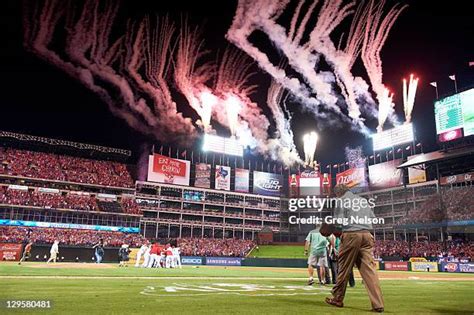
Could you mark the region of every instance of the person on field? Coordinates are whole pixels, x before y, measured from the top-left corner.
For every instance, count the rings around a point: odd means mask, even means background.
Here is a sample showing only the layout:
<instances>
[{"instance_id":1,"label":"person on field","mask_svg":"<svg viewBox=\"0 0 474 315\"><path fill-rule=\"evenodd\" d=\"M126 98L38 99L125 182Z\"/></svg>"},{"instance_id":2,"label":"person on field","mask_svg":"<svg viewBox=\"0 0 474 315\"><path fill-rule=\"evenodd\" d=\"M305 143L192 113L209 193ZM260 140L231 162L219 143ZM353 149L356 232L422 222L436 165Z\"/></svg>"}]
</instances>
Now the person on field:
<instances>
[{"instance_id":1,"label":"person on field","mask_svg":"<svg viewBox=\"0 0 474 315\"><path fill-rule=\"evenodd\" d=\"M104 253L105 255L104 244L103 239L100 239L98 243L96 243L93 247L96 260L96 263L101 263L103 259Z\"/></svg>"},{"instance_id":2,"label":"person on field","mask_svg":"<svg viewBox=\"0 0 474 315\"><path fill-rule=\"evenodd\" d=\"M135 267L139 267L141 258L142 256L144 257L146 252L148 251L148 241L147 241L143 243L140 248L137 252L136 257Z\"/></svg>"},{"instance_id":3,"label":"person on field","mask_svg":"<svg viewBox=\"0 0 474 315\"><path fill-rule=\"evenodd\" d=\"M308 256L308 272L309 276L308 285L314 285L314 280L313 276L315 267L319 267L318 269L318 273L320 281L320 284L325 285L325 271L328 266L326 249L328 244L327 238L320 234L319 229L315 229L310 231L306 238L305 247L305 255Z\"/></svg>"},{"instance_id":4,"label":"person on field","mask_svg":"<svg viewBox=\"0 0 474 315\"><path fill-rule=\"evenodd\" d=\"M32 246L33 245L33 241L30 241L25 245L22 256L18 264L21 265L22 262L30 258Z\"/></svg>"},{"instance_id":5,"label":"person on field","mask_svg":"<svg viewBox=\"0 0 474 315\"><path fill-rule=\"evenodd\" d=\"M123 244L119 250L119 258L120 264L119 262L119 267L127 267L127 262L129 261L129 257L130 251L129 247L127 244Z\"/></svg>"},{"instance_id":6,"label":"person on field","mask_svg":"<svg viewBox=\"0 0 474 315\"><path fill-rule=\"evenodd\" d=\"M334 190L337 197L345 200L341 204L341 206L336 208L334 214L334 218L348 218L347 224L343 224L340 228L342 231L341 242L337 258L338 267L337 280L335 285L332 290L332 298L326 298L326 303L338 307L343 307L343 301L345 296L347 284L354 265L357 266L361 275L372 305L372 311L379 312L384 312L384 303L382 294L373 256L374 242L374 238L370 232L373 228L371 223L367 220L375 217L372 208L365 199L354 194L344 185L337 185ZM334 227L325 229L323 235L330 235L334 230ZM352 221L351 217L365 218L365 222L357 221Z\"/></svg>"},{"instance_id":7,"label":"person on field","mask_svg":"<svg viewBox=\"0 0 474 315\"><path fill-rule=\"evenodd\" d=\"M50 263L52 260L55 264L56 263L58 255L59 255L59 241L57 240L55 240L50 250L50 257L47 262L48 263Z\"/></svg>"}]
</instances>

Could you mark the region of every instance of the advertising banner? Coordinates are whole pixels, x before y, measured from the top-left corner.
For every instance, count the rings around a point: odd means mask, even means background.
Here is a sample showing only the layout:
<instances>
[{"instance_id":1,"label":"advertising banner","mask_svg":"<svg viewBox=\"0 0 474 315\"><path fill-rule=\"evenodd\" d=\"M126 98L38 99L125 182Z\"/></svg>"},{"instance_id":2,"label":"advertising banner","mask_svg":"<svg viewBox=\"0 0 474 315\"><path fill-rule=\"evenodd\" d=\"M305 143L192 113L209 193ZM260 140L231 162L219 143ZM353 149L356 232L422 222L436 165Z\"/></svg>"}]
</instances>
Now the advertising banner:
<instances>
[{"instance_id":1,"label":"advertising banner","mask_svg":"<svg viewBox=\"0 0 474 315\"><path fill-rule=\"evenodd\" d=\"M385 270L398 271L408 271L408 262L394 262L388 261L384 263Z\"/></svg>"},{"instance_id":2,"label":"advertising banner","mask_svg":"<svg viewBox=\"0 0 474 315\"><path fill-rule=\"evenodd\" d=\"M460 272L459 267L459 263L453 262L442 262L441 266L442 268L441 270L445 272Z\"/></svg>"},{"instance_id":3,"label":"advertising banner","mask_svg":"<svg viewBox=\"0 0 474 315\"><path fill-rule=\"evenodd\" d=\"M419 164L416 168L414 167L409 167L408 170L409 184L414 184L419 183L426 182L427 178L426 176L426 172L424 169L424 164L420 165ZM406 159L410 160L415 158L419 156L421 154L417 154L417 155L410 156Z\"/></svg>"},{"instance_id":4,"label":"advertising banner","mask_svg":"<svg viewBox=\"0 0 474 315\"><path fill-rule=\"evenodd\" d=\"M0 261L16 261L20 260L21 252L22 248L22 244L4 243L0 243Z\"/></svg>"},{"instance_id":5,"label":"advertising banner","mask_svg":"<svg viewBox=\"0 0 474 315\"><path fill-rule=\"evenodd\" d=\"M289 197L298 197L300 193L299 192L299 179L300 179L298 174L290 174L288 179L289 189Z\"/></svg>"},{"instance_id":6,"label":"advertising banner","mask_svg":"<svg viewBox=\"0 0 474 315\"><path fill-rule=\"evenodd\" d=\"M460 272L465 273L474 273L474 263L459 263L459 268Z\"/></svg>"},{"instance_id":7,"label":"advertising banner","mask_svg":"<svg viewBox=\"0 0 474 315\"><path fill-rule=\"evenodd\" d=\"M305 170L299 174L299 192L300 196L317 196L321 195L321 180L319 171L313 170Z\"/></svg>"},{"instance_id":8,"label":"advertising banner","mask_svg":"<svg viewBox=\"0 0 474 315\"><path fill-rule=\"evenodd\" d=\"M42 222L30 221L14 220L0 219L0 226L9 226L32 227L55 228L82 229L104 231L122 232L127 233L139 233L141 229L133 227L118 227L112 226L90 225L82 224L60 223Z\"/></svg>"},{"instance_id":9,"label":"advertising banner","mask_svg":"<svg viewBox=\"0 0 474 315\"><path fill-rule=\"evenodd\" d=\"M422 271L427 272L425 271L434 272L438 272L438 263L434 262L412 262L411 265L411 270L414 271Z\"/></svg>"},{"instance_id":10,"label":"advertising banner","mask_svg":"<svg viewBox=\"0 0 474 315\"><path fill-rule=\"evenodd\" d=\"M283 183L282 176L278 174L254 171L253 174L253 193L262 195L273 196L280 196L281 190Z\"/></svg>"},{"instance_id":11,"label":"advertising banner","mask_svg":"<svg viewBox=\"0 0 474 315\"><path fill-rule=\"evenodd\" d=\"M189 186L190 176L190 162L183 160L170 158L159 154L149 155L148 174L148 181L170 184L182 185Z\"/></svg>"},{"instance_id":12,"label":"advertising banner","mask_svg":"<svg viewBox=\"0 0 474 315\"><path fill-rule=\"evenodd\" d=\"M228 266L241 266L241 264L242 258L230 257L207 257L205 258L206 262L205 265L209 265Z\"/></svg>"},{"instance_id":13,"label":"advertising banner","mask_svg":"<svg viewBox=\"0 0 474 315\"><path fill-rule=\"evenodd\" d=\"M250 170L237 168L235 171L235 191L238 192L243 192L248 193L249 191L249 171Z\"/></svg>"},{"instance_id":14,"label":"advertising banner","mask_svg":"<svg viewBox=\"0 0 474 315\"><path fill-rule=\"evenodd\" d=\"M195 165L195 178L194 187L205 188L210 188L211 170L211 165L209 164L203 163L199 163Z\"/></svg>"},{"instance_id":15,"label":"advertising banner","mask_svg":"<svg viewBox=\"0 0 474 315\"><path fill-rule=\"evenodd\" d=\"M321 194L323 195L327 195L327 196L331 194L331 188L332 190L331 184L332 186L332 181L331 174L327 173L323 173L323 175L321 179Z\"/></svg>"},{"instance_id":16,"label":"advertising banner","mask_svg":"<svg viewBox=\"0 0 474 315\"><path fill-rule=\"evenodd\" d=\"M397 168L401 163L403 159L394 160L369 166L369 178L370 188L374 190L383 189L398 186L403 184L403 174L402 170Z\"/></svg>"},{"instance_id":17,"label":"advertising banner","mask_svg":"<svg viewBox=\"0 0 474 315\"><path fill-rule=\"evenodd\" d=\"M184 265L203 265L203 257L197 256L181 256L181 263Z\"/></svg>"},{"instance_id":18,"label":"advertising banner","mask_svg":"<svg viewBox=\"0 0 474 315\"><path fill-rule=\"evenodd\" d=\"M345 185L350 188L358 188L367 187L367 184L365 176L365 169L364 167L360 167L358 168L352 168L342 172L336 174L336 183L337 185L341 184Z\"/></svg>"},{"instance_id":19,"label":"advertising banner","mask_svg":"<svg viewBox=\"0 0 474 315\"><path fill-rule=\"evenodd\" d=\"M228 166L224 166L216 165L215 174L215 189L220 190L230 190L230 186L231 168Z\"/></svg>"},{"instance_id":20,"label":"advertising banner","mask_svg":"<svg viewBox=\"0 0 474 315\"><path fill-rule=\"evenodd\" d=\"M455 175L443 177L440 178L441 185L446 185L460 183L472 181L474 181L474 172L470 172L468 173Z\"/></svg>"}]
</instances>

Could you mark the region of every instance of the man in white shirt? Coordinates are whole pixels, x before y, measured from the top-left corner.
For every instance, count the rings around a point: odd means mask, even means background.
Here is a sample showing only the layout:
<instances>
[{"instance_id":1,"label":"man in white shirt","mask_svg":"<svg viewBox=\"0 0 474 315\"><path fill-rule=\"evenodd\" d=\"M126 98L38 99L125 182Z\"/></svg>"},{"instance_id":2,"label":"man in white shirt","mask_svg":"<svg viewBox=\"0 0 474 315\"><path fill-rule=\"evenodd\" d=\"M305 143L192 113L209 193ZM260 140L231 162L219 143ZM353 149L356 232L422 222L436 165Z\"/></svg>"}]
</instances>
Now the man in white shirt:
<instances>
[{"instance_id":1,"label":"man in white shirt","mask_svg":"<svg viewBox=\"0 0 474 315\"><path fill-rule=\"evenodd\" d=\"M50 257L47 262L48 263L50 263L52 260L55 264L56 263L58 254L59 254L59 241L57 240L55 240L50 250Z\"/></svg>"},{"instance_id":2,"label":"man in white shirt","mask_svg":"<svg viewBox=\"0 0 474 315\"><path fill-rule=\"evenodd\" d=\"M139 267L140 265L140 261L141 259L145 254L148 250L148 241L146 241L140 248L137 253L136 258L135 267Z\"/></svg>"}]
</instances>

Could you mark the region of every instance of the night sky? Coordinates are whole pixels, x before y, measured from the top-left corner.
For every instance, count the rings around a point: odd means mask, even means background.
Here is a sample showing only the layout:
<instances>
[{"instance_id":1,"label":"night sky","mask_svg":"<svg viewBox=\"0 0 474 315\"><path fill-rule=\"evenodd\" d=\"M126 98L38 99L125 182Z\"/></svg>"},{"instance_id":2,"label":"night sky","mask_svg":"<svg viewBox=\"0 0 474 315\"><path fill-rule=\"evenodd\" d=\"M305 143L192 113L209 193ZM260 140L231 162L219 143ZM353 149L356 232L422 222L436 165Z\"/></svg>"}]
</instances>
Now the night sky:
<instances>
[{"instance_id":1,"label":"night sky","mask_svg":"<svg viewBox=\"0 0 474 315\"><path fill-rule=\"evenodd\" d=\"M22 5L20 0L3 1L0 20L3 42L0 51L0 78L1 94L0 130L12 131L81 142L131 149L136 155L144 144L153 143L153 139L148 138L130 129L124 121L113 116L97 96L72 78L22 48ZM422 141L427 149L436 149L436 143L433 107L436 91L428 83L437 80L440 96L454 92L454 86L448 75L456 73L459 90L474 86L474 67L468 67L468 61L474 61L474 19L466 1L455 0L447 2L423 0L403 0L410 5L396 23L382 51L384 83L394 91L397 115L402 119L402 78L414 73L420 78L413 117L418 139ZM192 25L203 25L206 45L211 50L223 50L228 43L224 37L232 21L237 1L151 1L123 0L118 23L125 23L125 17L138 18L148 13L162 15L168 13L177 23L183 14L187 14ZM366 145L369 149L369 141L360 134L337 128L320 131L321 138L316 158L324 163L343 161L344 146ZM306 115L296 114L295 141L303 156L301 140L303 133L314 128L315 121ZM252 99L264 107L270 77L261 71L255 78L260 87ZM186 116L197 116L184 106L180 106ZM365 73L357 72L361 65L356 65L354 74L365 77Z\"/></svg>"}]
</instances>

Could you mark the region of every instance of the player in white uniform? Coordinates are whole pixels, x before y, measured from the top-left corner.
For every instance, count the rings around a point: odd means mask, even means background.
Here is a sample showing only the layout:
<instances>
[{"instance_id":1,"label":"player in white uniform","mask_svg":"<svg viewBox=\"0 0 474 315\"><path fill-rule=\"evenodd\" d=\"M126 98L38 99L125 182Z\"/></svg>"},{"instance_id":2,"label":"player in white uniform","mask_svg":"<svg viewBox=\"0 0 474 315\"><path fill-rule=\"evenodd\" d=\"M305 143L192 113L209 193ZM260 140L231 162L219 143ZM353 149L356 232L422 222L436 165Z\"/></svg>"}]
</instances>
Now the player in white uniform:
<instances>
[{"instance_id":1,"label":"player in white uniform","mask_svg":"<svg viewBox=\"0 0 474 315\"><path fill-rule=\"evenodd\" d=\"M149 245L147 249L145 251L143 255L144 257L144 262L143 260L142 268L144 268L148 267L149 261L150 261L150 257L151 245Z\"/></svg>"},{"instance_id":2,"label":"player in white uniform","mask_svg":"<svg viewBox=\"0 0 474 315\"><path fill-rule=\"evenodd\" d=\"M52 260L55 264L56 263L58 254L59 254L59 241L57 240L55 240L50 250L50 257L47 262L48 263L50 263Z\"/></svg>"},{"instance_id":3,"label":"player in white uniform","mask_svg":"<svg viewBox=\"0 0 474 315\"><path fill-rule=\"evenodd\" d=\"M179 266L180 270L182 268L180 256L180 248L178 247L174 247L173 250L173 268L175 268Z\"/></svg>"},{"instance_id":4,"label":"player in white uniform","mask_svg":"<svg viewBox=\"0 0 474 315\"><path fill-rule=\"evenodd\" d=\"M135 267L139 267L140 265L141 257L145 255L145 254L148 250L148 242L145 242L140 248L138 251L136 256L136 260ZM145 258L144 259L145 261Z\"/></svg>"}]
</instances>

